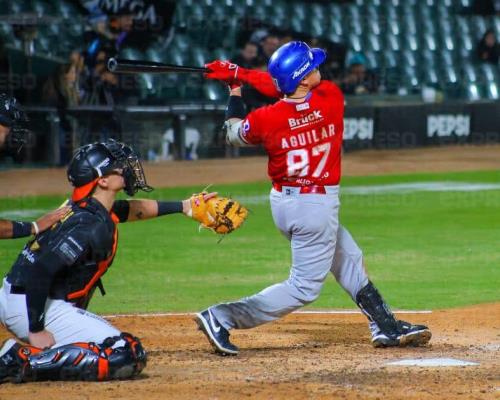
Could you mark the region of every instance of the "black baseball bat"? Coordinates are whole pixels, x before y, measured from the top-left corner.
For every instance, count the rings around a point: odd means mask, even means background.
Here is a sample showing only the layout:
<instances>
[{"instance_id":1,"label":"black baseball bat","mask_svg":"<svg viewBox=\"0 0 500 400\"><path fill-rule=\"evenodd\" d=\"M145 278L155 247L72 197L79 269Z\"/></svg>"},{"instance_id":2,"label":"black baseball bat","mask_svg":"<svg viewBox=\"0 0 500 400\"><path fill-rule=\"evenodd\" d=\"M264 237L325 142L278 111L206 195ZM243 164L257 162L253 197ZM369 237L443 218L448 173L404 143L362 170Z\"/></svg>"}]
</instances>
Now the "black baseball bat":
<instances>
[{"instance_id":1,"label":"black baseball bat","mask_svg":"<svg viewBox=\"0 0 500 400\"><path fill-rule=\"evenodd\" d=\"M205 73L211 71L204 67L183 66L154 62L150 61L136 60L109 58L108 63L108 71L115 73L169 73L173 72L184 73Z\"/></svg>"}]
</instances>

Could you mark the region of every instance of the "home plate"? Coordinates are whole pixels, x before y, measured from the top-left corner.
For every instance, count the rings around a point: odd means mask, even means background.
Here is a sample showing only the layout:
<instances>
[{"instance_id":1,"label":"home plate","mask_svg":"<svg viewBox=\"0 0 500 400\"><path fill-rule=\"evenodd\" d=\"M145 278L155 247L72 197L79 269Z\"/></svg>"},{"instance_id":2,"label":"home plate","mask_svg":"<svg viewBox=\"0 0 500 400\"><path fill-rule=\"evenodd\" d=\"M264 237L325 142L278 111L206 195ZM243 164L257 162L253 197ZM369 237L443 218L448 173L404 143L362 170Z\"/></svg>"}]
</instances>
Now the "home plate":
<instances>
[{"instance_id":1,"label":"home plate","mask_svg":"<svg viewBox=\"0 0 500 400\"><path fill-rule=\"evenodd\" d=\"M428 359L406 359L387 363L386 365L397 366L407 366L430 367L437 367L460 366L474 366L479 365L479 363L450 358L430 358Z\"/></svg>"}]
</instances>

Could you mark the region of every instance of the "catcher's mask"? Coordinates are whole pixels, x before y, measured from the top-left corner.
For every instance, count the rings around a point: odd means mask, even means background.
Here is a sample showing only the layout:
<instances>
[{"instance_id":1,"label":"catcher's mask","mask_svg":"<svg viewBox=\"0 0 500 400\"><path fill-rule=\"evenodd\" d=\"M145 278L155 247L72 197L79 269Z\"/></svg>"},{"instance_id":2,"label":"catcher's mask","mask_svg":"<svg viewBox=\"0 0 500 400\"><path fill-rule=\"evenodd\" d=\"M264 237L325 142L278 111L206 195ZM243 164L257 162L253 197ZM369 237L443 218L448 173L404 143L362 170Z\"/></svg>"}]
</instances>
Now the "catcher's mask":
<instances>
[{"instance_id":1,"label":"catcher's mask","mask_svg":"<svg viewBox=\"0 0 500 400\"><path fill-rule=\"evenodd\" d=\"M100 177L116 173L116 170L121 170L125 183L124 191L130 196L134 196L140 189L148 193L154 189L147 184L142 165L138 157L131 147L110 138L108 141L99 143L89 144L79 148L75 153L68 167L67 173L68 179L75 187L72 198L73 201L78 202L92 194Z\"/></svg>"},{"instance_id":2,"label":"catcher's mask","mask_svg":"<svg viewBox=\"0 0 500 400\"><path fill-rule=\"evenodd\" d=\"M6 138L4 150L8 153L13 154L19 153L23 146L27 141L27 137L30 132L25 125L28 121L27 115L15 98L4 93L0 93L0 125L10 128L10 131Z\"/></svg>"}]
</instances>

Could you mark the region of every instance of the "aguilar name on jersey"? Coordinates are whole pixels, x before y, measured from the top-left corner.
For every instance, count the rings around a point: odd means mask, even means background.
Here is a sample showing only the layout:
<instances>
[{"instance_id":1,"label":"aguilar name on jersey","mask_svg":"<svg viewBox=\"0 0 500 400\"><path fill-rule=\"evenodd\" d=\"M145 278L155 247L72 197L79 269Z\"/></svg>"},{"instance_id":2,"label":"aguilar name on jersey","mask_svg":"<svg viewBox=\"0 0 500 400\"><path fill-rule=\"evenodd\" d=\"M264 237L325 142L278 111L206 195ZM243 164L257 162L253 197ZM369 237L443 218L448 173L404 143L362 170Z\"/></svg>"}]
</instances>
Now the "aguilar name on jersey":
<instances>
[{"instance_id":1,"label":"aguilar name on jersey","mask_svg":"<svg viewBox=\"0 0 500 400\"><path fill-rule=\"evenodd\" d=\"M293 102L283 99L270 106L263 107L251 112L243 122L241 136L244 141L252 145L262 144L269 156L268 175L274 183L291 186L326 185L337 185L340 179L341 167L341 151L343 132L343 120L344 100L340 89L330 81L322 81L319 85L310 92L303 102Z\"/></svg>"}]
</instances>

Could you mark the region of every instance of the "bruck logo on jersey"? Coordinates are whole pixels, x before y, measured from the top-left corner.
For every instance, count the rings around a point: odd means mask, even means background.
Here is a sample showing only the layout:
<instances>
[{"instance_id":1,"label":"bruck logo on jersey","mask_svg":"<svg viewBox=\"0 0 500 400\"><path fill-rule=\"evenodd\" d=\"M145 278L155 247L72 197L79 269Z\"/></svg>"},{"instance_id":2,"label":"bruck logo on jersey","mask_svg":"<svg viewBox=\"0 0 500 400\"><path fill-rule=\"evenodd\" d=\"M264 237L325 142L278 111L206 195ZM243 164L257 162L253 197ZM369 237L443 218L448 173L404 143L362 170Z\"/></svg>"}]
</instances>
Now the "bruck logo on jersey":
<instances>
[{"instance_id":1,"label":"bruck logo on jersey","mask_svg":"<svg viewBox=\"0 0 500 400\"><path fill-rule=\"evenodd\" d=\"M289 118L288 121L291 130L297 129L313 124L317 123L323 120L323 117L320 110L316 110L312 112L303 117L299 118Z\"/></svg>"}]
</instances>

